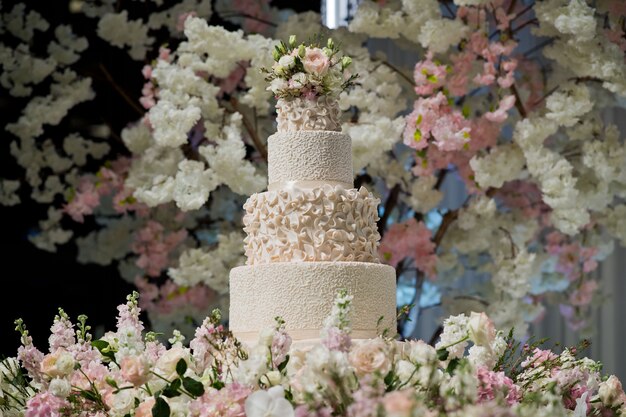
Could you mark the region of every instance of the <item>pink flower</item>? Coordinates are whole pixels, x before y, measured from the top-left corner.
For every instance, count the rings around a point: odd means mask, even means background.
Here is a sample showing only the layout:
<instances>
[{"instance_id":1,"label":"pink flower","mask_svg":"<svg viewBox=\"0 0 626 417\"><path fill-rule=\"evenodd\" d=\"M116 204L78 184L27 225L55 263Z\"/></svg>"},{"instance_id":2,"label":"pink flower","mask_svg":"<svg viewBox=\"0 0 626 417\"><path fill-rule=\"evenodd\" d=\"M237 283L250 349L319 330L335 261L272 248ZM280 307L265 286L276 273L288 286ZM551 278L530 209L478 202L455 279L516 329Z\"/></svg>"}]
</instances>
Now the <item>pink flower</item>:
<instances>
[{"instance_id":1,"label":"pink flower","mask_svg":"<svg viewBox=\"0 0 626 417\"><path fill-rule=\"evenodd\" d=\"M569 296L569 302L574 306L585 306L590 304L592 300L594 291L597 289L598 285L596 281L592 280L586 280Z\"/></svg>"},{"instance_id":2,"label":"pink flower","mask_svg":"<svg viewBox=\"0 0 626 417\"><path fill-rule=\"evenodd\" d=\"M497 28L503 31L504 31L509 28L510 24L510 21L515 17L515 13L509 14L507 15L505 10L503 7L499 7L496 9L495 16L496 20L498 24L497 23Z\"/></svg>"},{"instance_id":3,"label":"pink flower","mask_svg":"<svg viewBox=\"0 0 626 417\"><path fill-rule=\"evenodd\" d=\"M292 340L290 336L283 329L279 329L279 330L275 332L272 341L271 349L272 359L272 365L276 368L284 362L291 346Z\"/></svg>"},{"instance_id":4,"label":"pink flower","mask_svg":"<svg viewBox=\"0 0 626 417\"><path fill-rule=\"evenodd\" d=\"M152 70L153 70L152 66L148 65L144 65L144 66L142 69L142 75L143 75L145 79L149 80L152 76Z\"/></svg>"},{"instance_id":5,"label":"pink flower","mask_svg":"<svg viewBox=\"0 0 626 417\"><path fill-rule=\"evenodd\" d=\"M216 390L210 389L205 391L204 395L190 403L189 408L192 416L213 417L245 417L245 411L244 407L246 398L251 394L252 390L246 386L235 382L227 385L220 390Z\"/></svg>"},{"instance_id":6,"label":"pink flower","mask_svg":"<svg viewBox=\"0 0 626 417\"><path fill-rule=\"evenodd\" d=\"M426 274L428 277L433 278L436 273L437 258L435 252L436 246L431 240L432 234L422 221L418 223L413 217L405 222L393 224L385 234L379 248L379 252L384 262L396 267L398 263L407 258L412 258L417 268Z\"/></svg>"},{"instance_id":7,"label":"pink flower","mask_svg":"<svg viewBox=\"0 0 626 417\"><path fill-rule=\"evenodd\" d=\"M127 381L131 383L135 386L139 386L146 382L147 377L149 369L143 357L139 356L126 356L120 363L122 377Z\"/></svg>"},{"instance_id":8,"label":"pink flower","mask_svg":"<svg viewBox=\"0 0 626 417\"><path fill-rule=\"evenodd\" d=\"M131 246L131 248L139 257L136 262L137 266L145 270L147 275L155 277L160 275L161 271L167 267L169 262L168 254L187 238L187 231L183 229L176 232L166 234L162 225L155 221L151 220L146 223L144 228L139 230L135 235L135 240Z\"/></svg>"},{"instance_id":9,"label":"pink flower","mask_svg":"<svg viewBox=\"0 0 626 417\"><path fill-rule=\"evenodd\" d=\"M322 340L322 344L330 350L335 350L345 352L349 352L351 345L351 338L349 334L343 331L337 327L334 326L327 329L325 336Z\"/></svg>"},{"instance_id":10,"label":"pink flower","mask_svg":"<svg viewBox=\"0 0 626 417\"><path fill-rule=\"evenodd\" d=\"M506 61L501 64L502 69L505 71L505 76L497 78L498 85L503 88L508 88L512 86L515 81L515 70L517 67L517 60L513 59L512 60Z\"/></svg>"},{"instance_id":11,"label":"pink flower","mask_svg":"<svg viewBox=\"0 0 626 417\"><path fill-rule=\"evenodd\" d=\"M555 360L558 356L552 352L548 350L543 350L536 348L533 351L533 355L529 357L524 361L520 364L524 368L530 367L535 368L541 365L547 361L551 361Z\"/></svg>"},{"instance_id":12,"label":"pink flower","mask_svg":"<svg viewBox=\"0 0 626 417\"><path fill-rule=\"evenodd\" d=\"M179 32L183 32L185 27L185 21L190 17L196 17L197 15L198 14L194 11L190 12L181 13L179 16L178 15L176 28Z\"/></svg>"},{"instance_id":13,"label":"pink flower","mask_svg":"<svg viewBox=\"0 0 626 417\"><path fill-rule=\"evenodd\" d=\"M480 403L494 400L499 392L504 397L509 405L512 405L518 402L521 396L519 387L516 386L511 379L505 376L504 372L494 372L484 367L479 367L477 371L478 387L478 402Z\"/></svg>"},{"instance_id":14,"label":"pink flower","mask_svg":"<svg viewBox=\"0 0 626 417\"><path fill-rule=\"evenodd\" d=\"M152 417L152 409L155 403L155 401L154 397L148 397L135 409L135 413L134 416L137 417Z\"/></svg>"},{"instance_id":15,"label":"pink flower","mask_svg":"<svg viewBox=\"0 0 626 417\"><path fill-rule=\"evenodd\" d=\"M65 414L61 412L63 408L69 407L69 403L64 399L55 396L47 392L43 392L36 395L28 401L26 406L25 417L60 417Z\"/></svg>"},{"instance_id":16,"label":"pink flower","mask_svg":"<svg viewBox=\"0 0 626 417\"><path fill-rule=\"evenodd\" d=\"M446 78L446 66L437 64L432 61L433 56L432 52L428 52L426 59L417 63L414 70L415 90L418 95L430 95L437 89L444 85Z\"/></svg>"},{"instance_id":17,"label":"pink flower","mask_svg":"<svg viewBox=\"0 0 626 417\"><path fill-rule=\"evenodd\" d=\"M100 196L96 189L95 185L91 179L84 177L80 179L75 195L63 208L63 211L69 215L73 220L80 223L84 223L84 216L93 214L93 210L100 205Z\"/></svg>"},{"instance_id":18,"label":"pink flower","mask_svg":"<svg viewBox=\"0 0 626 417\"><path fill-rule=\"evenodd\" d=\"M320 48L306 48L305 57L304 55L303 63L304 69L309 73L318 75L323 76L328 70L330 65L330 61L328 57Z\"/></svg>"},{"instance_id":19,"label":"pink flower","mask_svg":"<svg viewBox=\"0 0 626 417\"><path fill-rule=\"evenodd\" d=\"M393 391L384 395L382 402L386 416L410 416L415 404L414 395L410 389L399 391Z\"/></svg>"},{"instance_id":20,"label":"pink flower","mask_svg":"<svg viewBox=\"0 0 626 417\"><path fill-rule=\"evenodd\" d=\"M364 341L354 346L349 354L349 361L354 368L357 375L361 376L377 372L384 376L388 373L391 367L391 363L387 346L384 340L379 338Z\"/></svg>"},{"instance_id":21,"label":"pink flower","mask_svg":"<svg viewBox=\"0 0 626 417\"><path fill-rule=\"evenodd\" d=\"M490 121L498 123L502 123L506 120L508 116L508 112L513 106L515 102L515 95L508 95L503 98L499 103L498 109L493 112L488 112L485 114L485 118Z\"/></svg>"}]
</instances>

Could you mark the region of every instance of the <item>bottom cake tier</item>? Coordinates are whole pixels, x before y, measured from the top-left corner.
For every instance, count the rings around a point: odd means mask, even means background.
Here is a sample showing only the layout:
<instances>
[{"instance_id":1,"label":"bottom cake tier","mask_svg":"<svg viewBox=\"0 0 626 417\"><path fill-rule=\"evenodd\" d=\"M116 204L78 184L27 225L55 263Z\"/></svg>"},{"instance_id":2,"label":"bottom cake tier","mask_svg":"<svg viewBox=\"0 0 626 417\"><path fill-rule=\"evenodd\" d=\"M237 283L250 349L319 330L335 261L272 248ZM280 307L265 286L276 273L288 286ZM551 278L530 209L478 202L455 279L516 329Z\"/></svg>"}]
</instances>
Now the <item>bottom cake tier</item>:
<instances>
[{"instance_id":1,"label":"bottom cake tier","mask_svg":"<svg viewBox=\"0 0 626 417\"><path fill-rule=\"evenodd\" d=\"M294 341L299 345L318 341L325 318L329 315L338 290L345 289L353 296L351 320L352 335L353 339L368 339L378 336L378 329L389 328L391 335L395 334L396 324L396 280L395 269L387 265L359 262L295 262L291 263L271 263L237 267L230 271L230 329L242 342L254 344L258 339L259 331L275 325L275 317L280 316L286 321L286 329Z\"/></svg>"}]
</instances>

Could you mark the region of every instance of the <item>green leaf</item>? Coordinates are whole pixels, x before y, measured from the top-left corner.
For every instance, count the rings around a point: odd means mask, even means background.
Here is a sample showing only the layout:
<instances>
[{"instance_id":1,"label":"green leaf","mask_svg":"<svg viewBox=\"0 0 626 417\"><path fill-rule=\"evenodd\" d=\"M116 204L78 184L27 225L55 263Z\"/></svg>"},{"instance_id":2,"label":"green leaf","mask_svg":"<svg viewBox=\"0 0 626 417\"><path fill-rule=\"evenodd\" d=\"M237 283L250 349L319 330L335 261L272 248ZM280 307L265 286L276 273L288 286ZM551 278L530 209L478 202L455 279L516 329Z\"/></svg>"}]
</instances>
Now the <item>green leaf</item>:
<instances>
[{"instance_id":1,"label":"green leaf","mask_svg":"<svg viewBox=\"0 0 626 417\"><path fill-rule=\"evenodd\" d=\"M278 366L278 370L282 372L286 367L289 361L290 357L289 355L286 355L286 357L284 361L280 364Z\"/></svg>"},{"instance_id":2,"label":"green leaf","mask_svg":"<svg viewBox=\"0 0 626 417\"><path fill-rule=\"evenodd\" d=\"M91 391L84 390L80 392L80 396L88 400L88 401L97 402L98 398L96 394L95 394Z\"/></svg>"},{"instance_id":3,"label":"green leaf","mask_svg":"<svg viewBox=\"0 0 626 417\"><path fill-rule=\"evenodd\" d=\"M191 378L187 377L186 376L183 380L183 387L191 394L197 397L203 395L204 391L204 387L202 383Z\"/></svg>"},{"instance_id":4,"label":"green leaf","mask_svg":"<svg viewBox=\"0 0 626 417\"><path fill-rule=\"evenodd\" d=\"M188 366L187 365L186 361L184 359L180 359L177 363L176 367L176 371L178 375L183 376L186 371Z\"/></svg>"},{"instance_id":5,"label":"green leaf","mask_svg":"<svg viewBox=\"0 0 626 417\"><path fill-rule=\"evenodd\" d=\"M163 395L169 398L180 396L181 394L179 390L181 386L181 382L180 378L178 378L171 383L165 388L163 390Z\"/></svg>"},{"instance_id":6,"label":"green leaf","mask_svg":"<svg viewBox=\"0 0 626 417\"><path fill-rule=\"evenodd\" d=\"M456 368L457 368L460 363L460 360L457 358L451 360L446 369L446 371L448 374L452 374Z\"/></svg>"},{"instance_id":7,"label":"green leaf","mask_svg":"<svg viewBox=\"0 0 626 417\"><path fill-rule=\"evenodd\" d=\"M111 348L109 343L103 340L96 340L91 342L91 345L97 349L101 354L104 357L109 359L110 361L115 362L115 355Z\"/></svg>"},{"instance_id":8,"label":"green leaf","mask_svg":"<svg viewBox=\"0 0 626 417\"><path fill-rule=\"evenodd\" d=\"M444 361L448 359L449 353L446 349L441 349L437 350L437 356L440 361Z\"/></svg>"},{"instance_id":9,"label":"green leaf","mask_svg":"<svg viewBox=\"0 0 626 417\"><path fill-rule=\"evenodd\" d=\"M222 381L218 380L216 380L216 381L212 383L211 387L218 390L222 389L225 385Z\"/></svg>"},{"instance_id":10,"label":"green leaf","mask_svg":"<svg viewBox=\"0 0 626 417\"><path fill-rule=\"evenodd\" d=\"M160 398L157 398L155 403L152 409L152 416L155 417L169 417L170 415L170 408L166 401L163 398L159 397Z\"/></svg>"}]
</instances>

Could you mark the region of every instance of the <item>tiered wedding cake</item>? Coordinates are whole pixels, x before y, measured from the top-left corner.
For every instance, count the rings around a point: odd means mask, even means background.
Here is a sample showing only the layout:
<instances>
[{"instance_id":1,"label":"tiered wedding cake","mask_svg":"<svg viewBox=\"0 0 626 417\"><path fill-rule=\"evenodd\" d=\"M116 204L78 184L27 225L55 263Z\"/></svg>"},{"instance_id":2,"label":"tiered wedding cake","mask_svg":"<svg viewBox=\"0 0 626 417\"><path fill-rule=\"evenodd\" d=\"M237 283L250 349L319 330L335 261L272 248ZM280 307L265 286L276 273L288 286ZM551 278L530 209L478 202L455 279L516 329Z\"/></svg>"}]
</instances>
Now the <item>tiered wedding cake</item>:
<instances>
[{"instance_id":1,"label":"tiered wedding cake","mask_svg":"<svg viewBox=\"0 0 626 417\"><path fill-rule=\"evenodd\" d=\"M304 344L318 339L325 319L329 313L338 290L344 288L353 296L352 336L356 339L372 338L378 334L376 329L387 328L395 330L396 304L396 278L394 268L379 263L377 252L380 237L377 227L379 200L363 187L354 189L350 137L340 132L340 112L336 98L330 95L322 95L312 98L294 97L278 99L278 131L268 139L269 191L252 195L244 205L245 245L247 265L235 268L230 273L230 328L240 340L250 343L257 342L259 331L275 325L275 317L280 316L285 320L287 330L294 340ZM307 66L309 50L317 49L307 47L295 64ZM298 50L284 46L286 57Z\"/></svg>"}]
</instances>

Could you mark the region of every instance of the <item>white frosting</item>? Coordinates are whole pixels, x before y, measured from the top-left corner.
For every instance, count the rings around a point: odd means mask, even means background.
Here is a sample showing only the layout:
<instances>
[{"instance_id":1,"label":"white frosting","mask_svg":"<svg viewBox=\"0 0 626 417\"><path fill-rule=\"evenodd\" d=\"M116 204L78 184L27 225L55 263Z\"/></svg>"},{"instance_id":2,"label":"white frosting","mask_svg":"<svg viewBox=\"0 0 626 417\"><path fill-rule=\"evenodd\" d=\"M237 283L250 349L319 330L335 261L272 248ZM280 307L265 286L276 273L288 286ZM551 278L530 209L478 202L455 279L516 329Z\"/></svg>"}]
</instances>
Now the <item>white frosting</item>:
<instances>
[{"instance_id":1,"label":"white frosting","mask_svg":"<svg viewBox=\"0 0 626 417\"><path fill-rule=\"evenodd\" d=\"M341 112L337 100L328 96L322 96L312 100L304 98L284 99L279 99L276 105L277 115L278 132L292 132L306 130L337 131L341 131Z\"/></svg>"},{"instance_id":2,"label":"white frosting","mask_svg":"<svg viewBox=\"0 0 626 417\"><path fill-rule=\"evenodd\" d=\"M249 265L275 262L352 261L378 263L377 249L380 238L377 228L379 200L363 187L359 189L325 185L319 188L270 191L251 195L244 206L245 214L243 220L247 236L244 241Z\"/></svg>"},{"instance_id":3,"label":"white frosting","mask_svg":"<svg viewBox=\"0 0 626 417\"><path fill-rule=\"evenodd\" d=\"M350 318L354 338L372 338L377 336L377 322L380 317L384 317L380 329L389 328L391 335L395 334L396 322L396 278L394 268L387 265L356 262L312 262L310 263L277 263L238 267L232 270L230 276L230 328L241 341L255 343L258 339L258 332L264 329L275 325L274 317L279 316L286 320L286 329L295 340L310 340L318 337L323 326L324 319L330 314L334 299L339 289L346 289L353 297L353 313Z\"/></svg>"},{"instance_id":4,"label":"white frosting","mask_svg":"<svg viewBox=\"0 0 626 417\"><path fill-rule=\"evenodd\" d=\"M352 184L353 180L351 145L350 137L339 132L321 131L299 131L301 132L277 133L268 138L268 173L270 189L274 183L281 183L291 181L333 181Z\"/></svg>"}]
</instances>

